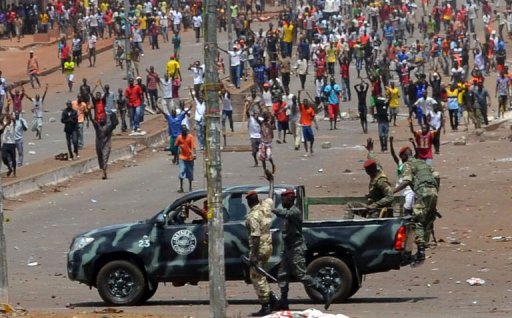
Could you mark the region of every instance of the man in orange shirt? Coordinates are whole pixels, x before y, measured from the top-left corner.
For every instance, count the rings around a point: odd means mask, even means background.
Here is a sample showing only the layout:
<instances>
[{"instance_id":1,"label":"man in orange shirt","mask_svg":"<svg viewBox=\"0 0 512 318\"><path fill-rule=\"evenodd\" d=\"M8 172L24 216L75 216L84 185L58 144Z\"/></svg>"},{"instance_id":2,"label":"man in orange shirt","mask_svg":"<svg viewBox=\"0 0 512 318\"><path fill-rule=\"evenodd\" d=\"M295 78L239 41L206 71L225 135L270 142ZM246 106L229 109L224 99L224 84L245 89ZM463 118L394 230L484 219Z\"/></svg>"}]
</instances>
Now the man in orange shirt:
<instances>
[{"instance_id":1,"label":"man in orange shirt","mask_svg":"<svg viewBox=\"0 0 512 318\"><path fill-rule=\"evenodd\" d=\"M29 58L27 64L27 71L32 88L35 88L34 83L34 79L37 83L39 89L41 86L40 82L38 78L39 66L37 58L34 56L34 52L31 50L29 54Z\"/></svg>"},{"instance_id":2,"label":"man in orange shirt","mask_svg":"<svg viewBox=\"0 0 512 318\"><path fill-rule=\"evenodd\" d=\"M308 150L308 141L310 144L309 150L311 155L313 155L314 134L311 126L314 121L316 130L318 130L318 125L315 116L315 112L310 103L308 99L304 99L302 104L301 102L299 106L300 112L300 123L302 127L302 132L304 143L304 147L307 154ZM300 96L301 92L299 89L298 95L298 99L300 102Z\"/></svg>"},{"instance_id":3,"label":"man in orange shirt","mask_svg":"<svg viewBox=\"0 0 512 318\"><path fill-rule=\"evenodd\" d=\"M181 135L178 136L175 143L175 146L179 147L179 173L180 187L177 193L183 193L183 179L188 179L189 183L189 192L193 191L192 190L193 173L194 165L194 161L196 158L196 150L197 146L194 138L190 133L189 135L186 125L181 126L182 131Z\"/></svg>"},{"instance_id":4,"label":"man in orange shirt","mask_svg":"<svg viewBox=\"0 0 512 318\"><path fill-rule=\"evenodd\" d=\"M77 112L78 124L77 128L78 149L82 151L84 144L84 123L87 118L87 128L89 125L89 117L87 116L89 109L87 103L83 99L81 94L78 94L77 99L72 101L72 108Z\"/></svg>"}]
</instances>

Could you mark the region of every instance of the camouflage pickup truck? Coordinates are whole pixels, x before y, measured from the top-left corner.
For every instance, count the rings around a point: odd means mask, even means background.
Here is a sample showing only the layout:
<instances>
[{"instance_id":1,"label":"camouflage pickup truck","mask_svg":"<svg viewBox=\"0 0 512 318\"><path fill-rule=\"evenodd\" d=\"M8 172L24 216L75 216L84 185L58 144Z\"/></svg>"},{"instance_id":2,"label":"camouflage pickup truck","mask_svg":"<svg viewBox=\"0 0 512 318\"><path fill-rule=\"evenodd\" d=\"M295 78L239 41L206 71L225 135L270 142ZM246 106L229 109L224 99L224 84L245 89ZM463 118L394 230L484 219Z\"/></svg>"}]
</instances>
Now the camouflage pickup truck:
<instances>
[{"instance_id":1,"label":"camouflage pickup truck","mask_svg":"<svg viewBox=\"0 0 512 318\"><path fill-rule=\"evenodd\" d=\"M207 195L205 189L185 194L151 218L135 223L108 226L80 234L73 239L68 255L67 270L69 279L96 287L103 301L112 305L132 305L144 303L154 295L160 282L171 282L173 286L194 285L201 281L208 281L208 226L204 219L192 212L191 205L201 206ZM407 218L395 217L394 218L345 220L305 221L303 231L307 245L306 262L308 272L334 291L334 301L341 302L355 294L360 288L363 275L393 270L410 263L410 232ZM256 191L265 197L269 188L252 185L226 188L223 193L223 213L224 219L226 280L249 282L248 268L240 256L248 254L248 246L245 219L248 209L245 198L247 191ZM273 253L266 267L269 273L276 275L283 246L280 232L282 219L274 217L271 230L273 238ZM297 197L296 206L308 211L304 186L275 185L275 207L281 206L280 193L290 187L295 189ZM316 290L305 288L312 301L323 302L322 297Z\"/></svg>"}]
</instances>

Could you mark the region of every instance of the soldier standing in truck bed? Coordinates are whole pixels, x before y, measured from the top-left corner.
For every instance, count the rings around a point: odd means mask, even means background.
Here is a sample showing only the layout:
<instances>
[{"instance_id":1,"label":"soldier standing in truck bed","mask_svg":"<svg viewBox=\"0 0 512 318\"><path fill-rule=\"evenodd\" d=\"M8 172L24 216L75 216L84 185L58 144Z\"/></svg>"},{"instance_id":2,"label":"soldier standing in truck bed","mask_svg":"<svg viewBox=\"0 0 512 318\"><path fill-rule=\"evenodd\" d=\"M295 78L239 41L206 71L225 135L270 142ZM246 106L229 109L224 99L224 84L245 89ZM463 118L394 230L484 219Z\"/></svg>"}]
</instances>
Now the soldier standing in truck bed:
<instances>
[{"instance_id":1,"label":"soldier standing in truck bed","mask_svg":"<svg viewBox=\"0 0 512 318\"><path fill-rule=\"evenodd\" d=\"M288 294L290 277L292 276L296 277L307 287L312 287L318 290L323 296L326 310L328 309L332 301L332 291L326 288L306 273L305 266L305 256L306 246L302 231L302 212L294 205L295 199L295 193L293 189L289 189L281 193L281 198L283 209L271 209L276 216L286 219L283 226L282 236L284 244L284 248L279 269L277 278L281 293L281 297L277 305L277 310L289 310Z\"/></svg>"},{"instance_id":2,"label":"soldier standing in truck bed","mask_svg":"<svg viewBox=\"0 0 512 318\"><path fill-rule=\"evenodd\" d=\"M370 218L381 217L392 217L392 211L391 209L393 201L393 189L386 174L384 172L382 168L374 158L373 147L373 140L368 137L366 147L369 152L368 159L364 163L364 169L370 178L369 189L369 193L366 195L367 199L367 203L357 202L349 202L346 209L345 216L346 219L352 219L355 213L356 214L362 217Z\"/></svg>"}]
</instances>

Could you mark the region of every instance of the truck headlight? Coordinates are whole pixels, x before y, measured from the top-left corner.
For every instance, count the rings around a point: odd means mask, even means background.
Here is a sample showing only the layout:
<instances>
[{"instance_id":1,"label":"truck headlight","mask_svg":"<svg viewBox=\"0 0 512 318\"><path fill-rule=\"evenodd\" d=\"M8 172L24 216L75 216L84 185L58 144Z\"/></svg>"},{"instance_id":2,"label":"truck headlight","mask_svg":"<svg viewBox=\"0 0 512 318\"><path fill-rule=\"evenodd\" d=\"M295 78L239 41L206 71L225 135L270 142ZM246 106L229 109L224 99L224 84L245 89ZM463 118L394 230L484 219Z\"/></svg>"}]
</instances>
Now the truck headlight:
<instances>
[{"instance_id":1,"label":"truck headlight","mask_svg":"<svg viewBox=\"0 0 512 318\"><path fill-rule=\"evenodd\" d=\"M94 238L90 237L86 237L82 236L82 237L75 238L71 247L71 251L75 251L83 248L90 244L90 243L94 241Z\"/></svg>"}]
</instances>

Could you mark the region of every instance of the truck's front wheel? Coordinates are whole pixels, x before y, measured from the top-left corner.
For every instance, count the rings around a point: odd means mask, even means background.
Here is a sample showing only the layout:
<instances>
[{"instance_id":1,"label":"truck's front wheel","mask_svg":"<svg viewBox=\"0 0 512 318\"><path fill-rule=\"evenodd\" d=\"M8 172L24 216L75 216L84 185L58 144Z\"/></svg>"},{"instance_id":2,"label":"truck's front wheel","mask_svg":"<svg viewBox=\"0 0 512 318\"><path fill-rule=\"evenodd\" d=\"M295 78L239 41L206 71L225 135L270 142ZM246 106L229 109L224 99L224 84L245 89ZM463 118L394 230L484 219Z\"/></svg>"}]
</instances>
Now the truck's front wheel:
<instances>
[{"instance_id":1,"label":"truck's front wheel","mask_svg":"<svg viewBox=\"0 0 512 318\"><path fill-rule=\"evenodd\" d=\"M102 267L97 276L97 280L96 284L99 294L103 300L109 304L115 305L130 306L138 304L143 298L146 292L146 280L140 268L131 262L123 260L117 260L106 264Z\"/></svg>"},{"instance_id":2,"label":"truck's front wheel","mask_svg":"<svg viewBox=\"0 0 512 318\"><path fill-rule=\"evenodd\" d=\"M353 284L353 276L350 269L345 262L335 257L325 256L316 259L309 264L306 271L314 279L318 281L324 288L328 288L333 293L333 302L342 302L350 296ZM323 302L323 297L317 289L310 287L305 287L306 292L311 299L316 302Z\"/></svg>"}]
</instances>

